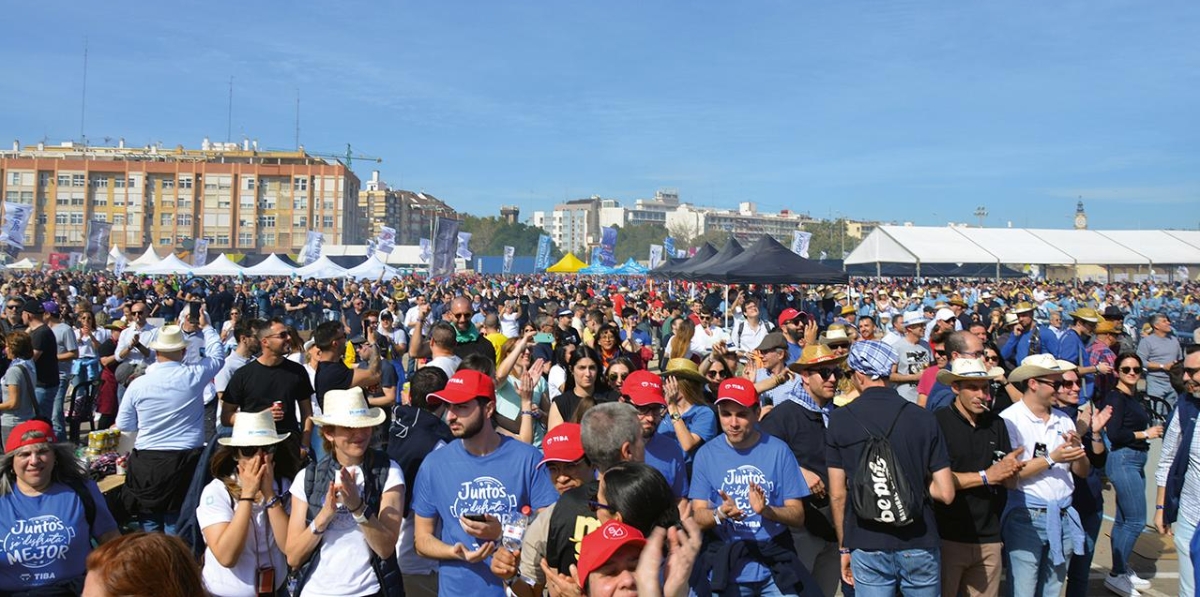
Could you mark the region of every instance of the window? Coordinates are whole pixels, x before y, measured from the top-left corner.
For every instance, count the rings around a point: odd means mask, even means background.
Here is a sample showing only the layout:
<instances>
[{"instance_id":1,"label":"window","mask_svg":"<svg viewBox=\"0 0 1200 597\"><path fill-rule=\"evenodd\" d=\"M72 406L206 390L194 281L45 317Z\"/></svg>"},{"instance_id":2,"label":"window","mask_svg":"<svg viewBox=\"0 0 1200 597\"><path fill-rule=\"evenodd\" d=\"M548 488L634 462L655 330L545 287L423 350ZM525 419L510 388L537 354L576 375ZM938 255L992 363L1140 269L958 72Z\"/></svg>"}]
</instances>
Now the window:
<instances>
[{"instance_id":1,"label":"window","mask_svg":"<svg viewBox=\"0 0 1200 597\"><path fill-rule=\"evenodd\" d=\"M9 178L9 185L21 185L21 174L18 172L11 172Z\"/></svg>"},{"instance_id":2,"label":"window","mask_svg":"<svg viewBox=\"0 0 1200 597\"><path fill-rule=\"evenodd\" d=\"M169 213L160 214L160 224L163 226L169 226L173 224L173 214Z\"/></svg>"},{"instance_id":3,"label":"window","mask_svg":"<svg viewBox=\"0 0 1200 597\"><path fill-rule=\"evenodd\" d=\"M190 226L192 223L192 215L190 214L182 213L177 215L176 220L177 225L184 226Z\"/></svg>"},{"instance_id":4,"label":"window","mask_svg":"<svg viewBox=\"0 0 1200 597\"><path fill-rule=\"evenodd\" d=\"M46 187L50 185L51 179L51 173L43 171L39 173L39 187Z\"/></svg>"},{"instance_id":5,"label":"window","mask_svg":"<svg viewBox=\"0 0 1200 597\"><path fill-rule=\"evenodd\" d=\"M113 180L113 184L114 188L126 188L126 180L124 176L116 176Z\"/></svg>"},{"instance_id":6,"label":"window","mask_svg":"<svg viewBox=\"0 0 1200 597\"><path fill-rule=\"evenodd\" d=\"M85 187L87 183L85 174L73 174L71 179L73 187Z\"/></svg>"},{"instance_id":7,"label":"window","mask_svg":"<svg viewBox=\"0 0 1200 597\"><path fill-rule=\"evenodd\" d=\"M251 195L244 195L240 197L239 208L243 210L253 210L255 203L254 197Z\"/></svg>"},{"instance_id":8,"label":"window","mask_svg":"<svg viewBox=\"0 0 1200 597\"><path fill-rule=\"evenodd\" d=\"M70 186L71 182L71 176L67 174L57 174L57 186Z\"/></svg>"},{"instance_id":9,"label":"window","mask_svg":"<svg viewBox=\"0 0 1200 597\"><path fill-rule=\"evenodd\" d=\"M217 177L212 176L210 177L205 177L204 182L204 188L207 190L214 190L218 188L217 183Z\"/></svg>"},{"instance_id":10,"label":"window","mask_svg":"<svg viewBox=\"0 0 1200 597\"><path fill-rule=\"evenodd\" d=\"M293 180L293 191L307 191L308 185L308 181L307 177L295 177Z\"/></svg>"},{"instance_id":11,"label":"window","mask_svg":"<svg viewBox=\"0 0 1200 597\"><path fill-rule=\"evenodd\" d=\"M159 242L160 245L170 245L171 243L171 238L169 237L160 237Z\"/></svg>"},{"instance_id":12,"label":"window","mask_svg":"<svg viewBox=\"0 0 1200 597\"><path fill-rule=\"evenodd\" d=\"M33 191L20 191L20 199L22 203L32 204L33 200Z\"/></svg>"},{"instance_id":13,"label":"window","mask_svg":"<svg viewBox=\"0 0 1200 597\"><path fill-rule=\"evenodd\" d=\"M93 220L103 222L107 222L107 213L93 213Z\"/></svg>"},{"instance_id":14,"label":"window","mask_svg":"<svg viewBox=\"0 0 1200 597\"><path fill-rule=\"evenodd\" d=\"M307 206L307 199L302 196L298 196L293 199L293 209L298 211L302 211L306 210Z\"/></svg>"},{"instance_id":15,"label":"window","mask_svg":"<svg viewBox=\"0 0 1200 597\"><path fill-rule=\"evenodd\" d=\"M138 188L140 185L140 177L135 175L130 175L128 178L128 188Z\"/></svg>"},{"instance_id":16,"label":"window","mask_svg":"<svg viewBox=\"0 0 1200 597\"><path fill-rule=\"evenodd\" d=\"M92 204L95 208L97 206L102 207L107 206L108 202L108 197L104 194L98 194L92 199Z\"/></svg>"},{"instance_id":17,"label":"window","mask_svg":"<svg viewBox=\"0 0 1200 597\"><path fill-rule=\"evenodd\" d=\"M176 186L176 181L170 178L166 178L161 180L161 188L165 190L168 189L174 189Z\"/></svg>"},{"instance_id":18,"label":"window","mask_svg":"<svg viewBox=\"0 0 1200 597\"><path fill-rule=\"evenodd\" d=\"M276 197L273 195L269 195L264 197L260 203L260 209L276 209Z\"/></svg>"},{"instance_id":19,"label":"window","mask_svg":"<svg viewBox=\"0 0 1200 597\"><path fill-rule=\"evenodd\" d=\"M85 199L81 196L75 196L73 195L71 199L71 206L81 206L85 204Z\"/></svg>"},{"instance_id":20,"label":"window","mask_svg":"<svg viewBox=\"0 0 1200 597\"><path fill-rule=\"evenodd\" d=\"M242 186L243 190L251 191L255 190L256 186L256 179L253 177L242 177L243 184Z\"/></svg>"},{"instance_id":21,"label":"window","mask_svg":"<svg viewBox=\"0 0 1200 597\"><path fill-rule=\"evenodd\" d=\"M307 229L307 216L297 216L293 222L293 228Z\"/></svg>"},{"instance_id":22,"label":"window","mask_svg":"<svg viewBox=\"0 0 1200 597\"><path fill-rule=\"evenodd\" d=\"M334 209L334 201L330 199L323 201L322 205L324 210L331 211Z\"/></svg>"},{"instance_id":23,"label":"window","mask_svg":"<svg viewBox=\"0 0 1200 597\"><path fill-rule=\"evenodd\" d=\"M253 233L243 232L238 234L238 245L244 247L251 246L253 243Z\"/></svg>"},{"instance_id":24,"label":"window","mask_svg":"<svg viewBox=\"0 0 1200 597\"><path fill-rule=\"evenodd\" d=\"M96 188L109 188L109 179L106 177L97 177L92 179L92 186ZM122 184L123 186L123 179Z\"/></svg>"},{"instance_id":25,"label":"window","mask_svg":"<svg viewBox=\"0 0 1200 597\"><path fill-rule=\"evenodd\" d=\"M125 214L117 213L119 214L113 214L113 225L124 225L126 222Z\"/></svg>"},{"instance_id":26,"label":"window","mask_svg":"<svg viewBox=\"0 0 1200 597\"><path fill-rule=\"evenodd\" d=\"M64 234L57 234L56 232L54 239L55 245L65 245L67 242L67 236Z\"/></svg>"},{"instance_id":27,"label":"window","mask_svg":"<svg viewBox=\"0 0 1200 597\"><path fill-rule=\"evenodd\" d=\"M193 188L193 177L190 175L181 175L178 180L178 184L179 188L185 189L189 189Z\"/></svg>"},{"instance_id":28,"label":"window","mask_svg":"<svg viewBox=\"0 0 1200 597\"><path fill-rule=\"evenodd\" d=\"M192 200L187 197L180 197L177 203L178 203L177 207L180 209L191 209L192 205Z\"/></svg>"},{"instance_id":29,"label":"window","mask_svg":"<svg viewBox=\"0 0 1200 597\"><path fill-rule=\"evenodd\" d=\"M44 226L47 222L47 214L43 212L38 215L38 223Z\"/></svg>"},{"instance_id":30,"label":"window","mask_svg":"<svg viewBox=\"0 0 1200 597\"><path fill-rule=\"evenodd\" d=\"M333 216L322 216L322 228L333 228L334 224L334 220Z\"/></svg>"},{"instance_id":31,"label":"window","mask_svg":"<svg viewBox=\"0 0 1200 597\"><path fill-rule=\"evenodd\" d=\"M217 208L221 208L226 209L230 208L231 204L231 198L224 195L222 195L217 198Z\"/></svg>"},{"instance_id":32,"label":"window","mask_svg":"<svg viewBox=\"0 0 1200 597\"><path fill-rule=\"evenodd\" d=\"M82 212L70 212L70 224L82 224L84 221Z\"/></svg>"},{"instance_id":33,"label":"window","mask_svg":"<svg viewBox=\"0 0 1200 597\"><path fill-rule=\"evenodd\" d=\"M276 219L274 215L269 215L265 216L260 216L258 219L258 226L263 227L274 228Z\"/></svg>"},{"instance_id":34,"label":"window","mask_svg":"<svg viewBox=\"0 0 1200 597\"><path fill-rule=\"evenodd\" d=\"M69 195L61 195L61 194L56 197L56 205L64 206L69 205L70 201Z\"/></svg>"},{"instance_id":35,"label":"window","mask_svg":"<svg viewBox=\"0 0 1200 597\"><path fill-rule=\"evenodd\" d=\"M230 236L227 234L217 234L215 238L215 244L220 245L230 245Z\"/></svg>"},{"instance_id":36,"label":"window","mask_svg":"<svg viewBox=\"0 0 1200 597\"><path fill-rule=\"evenodd\" d=\"M69 220L67 213L63 212L55 213L55 223L60 225L67 224Z\"/></svg>"}]
</instances>

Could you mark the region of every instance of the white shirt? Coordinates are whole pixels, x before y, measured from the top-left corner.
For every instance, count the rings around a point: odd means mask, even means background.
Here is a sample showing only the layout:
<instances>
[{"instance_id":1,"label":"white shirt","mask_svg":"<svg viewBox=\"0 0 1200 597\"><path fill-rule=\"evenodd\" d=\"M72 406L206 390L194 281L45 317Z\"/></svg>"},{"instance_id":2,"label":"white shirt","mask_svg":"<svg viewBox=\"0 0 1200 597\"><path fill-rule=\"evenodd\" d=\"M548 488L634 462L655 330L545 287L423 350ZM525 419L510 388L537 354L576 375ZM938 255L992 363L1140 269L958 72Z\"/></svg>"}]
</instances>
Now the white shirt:
<instances>
[{"instance_id":1,"label":"white shirt","mask_svg":"<svg viewBox=\"0 0 1200 597\"><path fill-rule=\"evenodd\" d=\"M460 357L453 355L449 356L444 356L434 357L428 360L424 366L432 366L440 368L446 373L448 378L453 376L462 361Z\"/></svg>"},{"instance_id":2,"label":"white shirt","mask_svg":"<svg viewBox=\"0 0 1200 597\"><path fill-rule=\"evenodd\" d=\"M1040 458L1051 453L1066 441L1061 434L1078 432L1075 423L1059 411L1051 409L1049 419L1044 421L1032 413L1023 400L1019 400L1001 413L1009 433L1012 447L1024 447L1023 459ZM1071 498L1074 485L1069 463L1056 463L1050 469L1030 478L1019 480L1016 490L1050 503Z\"/></svg>"},{"instance_id":3,"label":"white shirt","mask_svg":"<svg viewBox=\"0 0 1200 597\"><path fill-rule=\"evenodd\" d=\"M346 507L339 502L336 515L326 528L323 539L318 548L321 552L320 560L303 591L303 597L342 597L375 595L380 589L379 583L370 565L370 549L363 533ZM399 465L393 461L389 465L388 476L384 484L384 491L404 486L405 480ZM306 469L300 469L292 485L300 489L291 494L307 507L307 497L304 492ZM351 466L360 494L364 488L364 477L360 466Z\"/></svg>"},{"instance_id":4,"label":"white shirt","mask_svg":"<svg viewBox=\"0 0 1200 597\"><path fill-rule=\"evenodd\" d=\"M501 327L501 333L509 338L517 338L520 334L520 328L519 321L520 315L517 311L512 313L501 313L500 317Z\"/></svg>"},{"instance_id":5,"label":"white shirt","mask_svg":"<svg viewBox=\"0 0 1200 597\"><path fill-rule=\"evenodd\" d=\"M706 355L710 353L714 344L725 342L726 337L723 329L715 327L709 328L698 326L695 329L690 348L696 354Z\"/></svg>"},{"instance_id":6,"label":"white shirt","mask_svg":"<svg viewBox=\"0 0 1200 597\"><path fill-rule=\"evenodd\" d=\"M136 363L143 361L153 363L155 359L155 354L153 350L149 350L149 356L143 356L142 352L135 348L131 348L134 336L140 334L139 343L147 347L157 336L158 328L147 323L144 327L139 330L131 326L122 331L118 338L115 355L118 362L130 361ZM123 360L120 355L126 348L130 348L129 353Z\"/></svg>"},{"instance_id":7,"label":"white shirt","mask_svg":"<svg viewBox=\"0 0 1200 597\"><path fill-rule=\"evenodd\" d=\"M259 567L269 565L275 567L275 589L279 588L287 579L287 562L281 546L276 543L263 504L254 503L252 507L251 524L238 560L232 568L226 568L219 563L210 547L205 550L202 576L206 587L214 597L257 597L256 576ZM214 525L232 522L236 502L221 479L213 479L204 489L196 512L197 522L202 530ZM281 480L282 488L286 492L290 486L287 480Z\"/></svg>"},{"instance_id":8,"label":"white shirt","mask_svg":"<svg viewBox=\"0 0 1200 597\"><path fill-rule=\"evenodd\" d=\"M78 358L82 359L87 358L97 358L97 354L90 341L84 341L81 329L75 328L75 333L77 342ZM102 344L111 338L111 331L105 328L93 329L91 334L98 344Z\"/></svg>"}]
</instances>

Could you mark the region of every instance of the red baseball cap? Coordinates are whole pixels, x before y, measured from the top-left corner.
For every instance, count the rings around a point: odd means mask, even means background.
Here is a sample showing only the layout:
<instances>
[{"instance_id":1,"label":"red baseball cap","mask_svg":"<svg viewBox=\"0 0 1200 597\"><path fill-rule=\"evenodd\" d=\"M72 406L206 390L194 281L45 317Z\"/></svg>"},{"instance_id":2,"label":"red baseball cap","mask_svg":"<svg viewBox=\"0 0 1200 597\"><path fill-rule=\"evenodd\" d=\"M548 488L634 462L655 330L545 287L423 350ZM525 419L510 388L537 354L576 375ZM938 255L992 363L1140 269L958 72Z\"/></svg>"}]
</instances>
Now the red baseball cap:
<instances>
[{"instance_id":1,"label":"red baseball cap","mask_svg":"<svg viewBox=\"0 0 1200 597\"><path fill-rule=\"evenodd\" d=\"M726 400L731 400L747 408L751 408L759 404L758 393L752 382L746 379L734 377L726 380L719 385L717 392L716 403Z\"/></svg>"},{"instance_id":2,"label":"red baseball cap","mask_svg":"<svg viewBox=\"0 0 1200 597\"><path fill-rule=\"evenodd\" d=\"M558 425L543 438L542 447L544 452L544 456L540 464L545 464L549 462L575 462L584 456L584 451L581 439L581 425L573 423L563 423Z\"/></svg>"},{"instance_id":3,"label":"red baseball cap","mask_svg":"<svg viewBox=\"0 0 1200 597\"><path fill-rule=\"evenodd\" d=\"M583 538L581 543L580 554L578 560L578 568L580 587L585 586L590 573L603 566L618 550L627 545L644 546L646 542L644 535L638 529L615 520L610 520Z\"/></svg>"},{"instance_id":4,"label":"red baseball cap","mask_svg":"<svg viewBox=\"0 0 1200 597\"><path fill-rule=\"evenodd\" d=\"M5 452L10 453L26 446L44 443L55 443L57 439L50 424L40 420L31 420L16 426L11 431L5 443ZM26 439L22 438L27 435L31 435Z\"/></svg>"},{"instance_id":5,"label":"red baseball cap","mask_svg":"<svg viewBox=\"0 0 1200 597\"><path fill-rule=\"evenodd\" d=\"M622 394L628 396L630 400L635 406L658 405L666 406L665 396L662 385L662 378L655 373L645 370L637 370L628 375L621 388Z\"/></svg>"},{"instance_id":6,"label":"red baseball cap","mask_svg":"<svg viewBox=\"0 0 1200 597\"><path fill-rule=\"evenodd\" d=\"M791 308L787 308L781 312L777 320L777 324L781 327L787 322L794 320L802 315L801 311Z\"/></svg>"},{"instance_id":7,"label":"red baseball cap","mask_svg":"<svg viewBox=\"0 0 1200 597\"><path fill-rule=\"evenodd\" d=\"M451 404L461 404L482 397L495 400L495 386L491 377L478 371L465 369L457 371L448 381L443 390L427 395L427 402L439 401Z\"/></svg>"}]
</instances>

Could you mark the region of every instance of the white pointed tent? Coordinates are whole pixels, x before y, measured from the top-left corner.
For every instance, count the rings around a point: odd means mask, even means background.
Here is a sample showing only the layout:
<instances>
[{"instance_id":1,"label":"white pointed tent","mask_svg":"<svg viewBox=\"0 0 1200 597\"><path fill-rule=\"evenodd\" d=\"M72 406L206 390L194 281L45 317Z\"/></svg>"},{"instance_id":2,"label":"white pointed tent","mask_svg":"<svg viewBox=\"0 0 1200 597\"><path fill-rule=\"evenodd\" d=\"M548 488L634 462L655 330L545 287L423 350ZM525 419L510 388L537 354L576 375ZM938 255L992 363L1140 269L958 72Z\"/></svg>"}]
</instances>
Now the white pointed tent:
<instances>
[{"instance_id":1,"label":"white pointed tent","mask_svg":"<svg viewBox=\"0 0 1200 597\"><path fill-rule=\"evenodd\" d=\"M373 280L378 279L389 280L397 276L398 272L381 261L377 257L373 256L368 258L362 263L346 271L344 276L359 280Z\"/></svg>"},{"instance_id":2,"label":"white pointed tent","mask_svg":"<svg viewBox=\"0 0 1200 597\"><path fill-rule=\"evenodd\" d=\"M167 255L167 257L152 265L141 268L137 273L145 275L157 275L186 274L190 273L194 268L173 254Z\"/></svg>"},{"instance_id":3,"label":"white pointed tent","mask_svg":"<svg viewBox=\"0 0 1200 597\"><path fill-rule=\"evenodd\" d=\"M36 268L36 265L30 258L26 257L14 263L7 265L7 269L18 270L32 270Z\"/></svg>"},{"instance_id":4,"label":"white pointed tent","mask_svg":"<svg viewBox=\"0 0 1200 597\"><path fill-rule=\"evenodd\" d=\"M235 276L242 275L245 269L235 263L231 260L222 252L217 258L199 268L193 269L192 274L198 276Z\"/></svg>"},{"instance_id":5,"label":"white pointed tent","mask_svg":"<svg viewBox=\"0 0 1200 597\"><path fill-rule=\"evenodd\" d=\"M130 263L128 259L117 246L113 246L108 254L106 262L106 268L111 269L121 260L124 259L127 264Z\"/></svg>"},{"instance_id":6,"label":"white pointed tent","mask_svg":"<svg viewBox=\"0 0 1200 597\"><path fill-rule=\"evenodd\" d=\"M328 256L322 255L319 259L308 265L295 269L295 274L305 279L313 278L318 279L332 279L345 277L348 270L338 265L329 259Z\"/></svg>"},{"instance_id":7,"label":"white pointed tent","mask_svg":"<svg viewBox=\"0 0 1200 597\"><path fill-rule=\"evenodd\" d=\"M146 251L139 257L128 263L127 270L140 273L142 269L155 264L162 260L151 245L147 247Z\"/></svg>"},{"instance_id":8,"label":"white pointed tent","mask_svg":"<svg viewBox=\"0 0 1200 597\"><path fill-rule=\"evenodd\" d=\"M244 269L243 272L245 276L289 276L294 274L297 269L287 264L274 253L271 253L268 257L261 262L253 266Z\"/></svg>"}]
</instances>

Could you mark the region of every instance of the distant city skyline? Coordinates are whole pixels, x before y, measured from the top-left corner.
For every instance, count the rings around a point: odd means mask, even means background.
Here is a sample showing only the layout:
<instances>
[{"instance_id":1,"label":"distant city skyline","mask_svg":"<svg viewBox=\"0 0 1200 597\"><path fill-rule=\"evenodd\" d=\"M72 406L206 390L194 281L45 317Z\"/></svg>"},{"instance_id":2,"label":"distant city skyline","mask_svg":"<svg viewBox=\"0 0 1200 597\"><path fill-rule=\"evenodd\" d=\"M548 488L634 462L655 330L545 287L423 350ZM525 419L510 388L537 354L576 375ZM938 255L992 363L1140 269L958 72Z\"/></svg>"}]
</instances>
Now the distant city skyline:
<instances>
[{"instance_id":1,"label":"distant city skyline","mask_svg":"<svg viewBox=\"0 0 1200 597\"><path fill-rule=\"evenodd\" d=\"M0 54L11 75L0 80L7 107L0 115L0 130L23 145L81 139L197 148L205 136L215 141L257 139L262 148L294 149L299 96L299 141L309 152L341 155L349 142L356 153L384 158L382 164L355 161L355 173L365 182L374 168L394 187L432 193L462 212L498 216L500 204L520 205L523 218L568 200L598 195L630 205L662 188L677 188L682 202L730 210L747 200L766 213L787 209L813 216L931 225L977 224L976 207L987 207L986 227L1070 228L1077 200L1083 199L1092 229L1200 228L1200 127L1197 123L1200 3L1170 0L1149 5L1111 1L1047 5L1027 0L1001 5L950 5L923 0L900 4L723 3L651 4L620 0L594 5L515 0L503 3L339 3L335 9L294 11L263 3L142 4L125 1L71 6L21 2L7 8L11 31L0 42ZM85 38L87 47L86 108L83 112Z\"/></svg>"}]
</instances>

